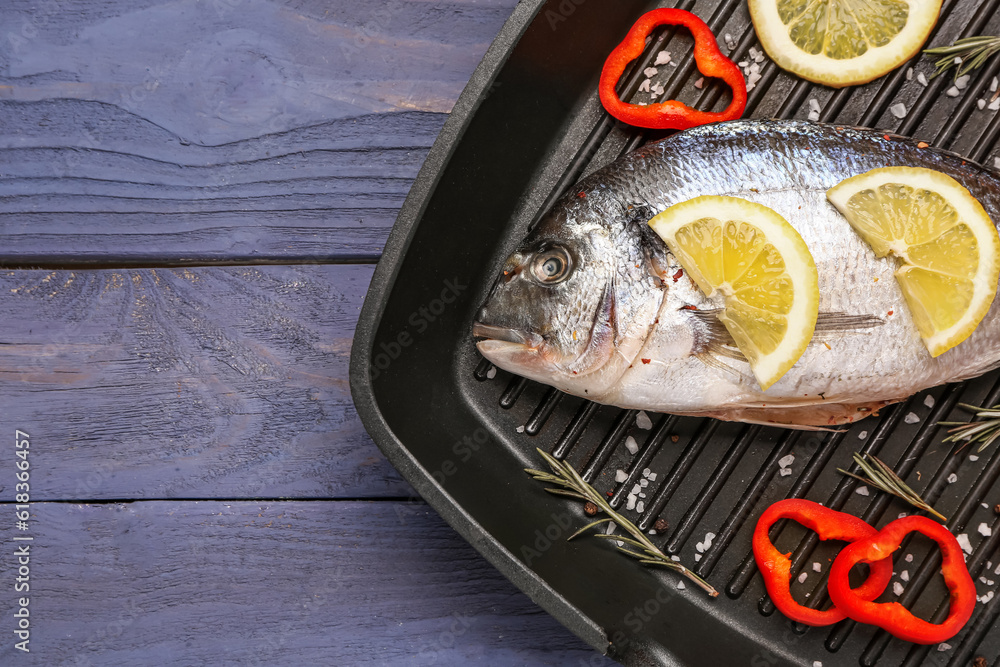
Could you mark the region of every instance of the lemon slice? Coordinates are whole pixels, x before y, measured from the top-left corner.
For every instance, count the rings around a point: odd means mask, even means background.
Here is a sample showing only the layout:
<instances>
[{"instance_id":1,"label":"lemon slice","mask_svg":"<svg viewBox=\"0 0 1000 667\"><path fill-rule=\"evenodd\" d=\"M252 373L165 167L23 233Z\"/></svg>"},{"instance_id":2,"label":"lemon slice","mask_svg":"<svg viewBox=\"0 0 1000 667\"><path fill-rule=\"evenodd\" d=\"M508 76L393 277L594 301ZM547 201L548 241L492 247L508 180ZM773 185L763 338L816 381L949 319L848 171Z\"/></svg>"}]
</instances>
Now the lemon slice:
<instances>
[{"instance_id":1,"label":"lemon slice","mask_svg":"<svg viewBox=\"0 0 1000 667\"><path fill-rule=\"evenodd\" d=\"M836 87L866 83L897 67L917 53L938 20L942 0L749 0L749 10L758 37L767 54L782 68L811 81Z\"/></svg>"},{"instance_id":2,"label":"lemon slice","mask_svg":"<svg viewBox=\"0 0 1000 667\"><path fill-rule=\"evenodd\" d=\"M739 198L719 196L702 196L670 207L649 221L650 226L666 243L683 268L707 296L722 293L725 307L718 316L732 336L738 348L749 360L751 369L763 389L770 387L802 356L813 334L818 314L818 282L816 266L805 242L786 220L770 208Z\"/></svg>"},{"instance_id":3,"label":"lemon slice","mask_svg":"<svg viewBox=\"0 0 1000 667\"><path fill-rule=\"evenodd\" d=\"M1000 275L1000 239L995 226L979 202L958 182L946 174L926 168L886 167L847 179L827 191L828 198L880 258L892 253L902 261L895 274L915 323L931 355L936 357L965 340L986 314L995 296Z\"/></svg>"}]
</instances>

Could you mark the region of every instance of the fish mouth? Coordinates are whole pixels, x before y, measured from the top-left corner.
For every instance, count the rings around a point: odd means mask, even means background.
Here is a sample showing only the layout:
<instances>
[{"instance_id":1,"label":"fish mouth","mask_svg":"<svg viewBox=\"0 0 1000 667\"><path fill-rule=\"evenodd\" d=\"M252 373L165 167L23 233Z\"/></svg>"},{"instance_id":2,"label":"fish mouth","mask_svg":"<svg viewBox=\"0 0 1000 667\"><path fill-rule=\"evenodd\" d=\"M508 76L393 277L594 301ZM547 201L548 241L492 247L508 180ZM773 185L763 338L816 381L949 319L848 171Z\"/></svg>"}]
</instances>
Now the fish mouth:
<instances>
[{"instance_id":1,"label":"fish mouth","mask_svg":"<svg viewBox=\"0 0 1000 667\"><path fill-rule=\"evenodd\" d=\"M477 344L489 341L495 341L515 344L530 348L538 348L544 341L543 337L535 333L512 328L485 324L477 321L473 323L472 330L473 337L481 339Z\"/></svg>"}]
</instances>

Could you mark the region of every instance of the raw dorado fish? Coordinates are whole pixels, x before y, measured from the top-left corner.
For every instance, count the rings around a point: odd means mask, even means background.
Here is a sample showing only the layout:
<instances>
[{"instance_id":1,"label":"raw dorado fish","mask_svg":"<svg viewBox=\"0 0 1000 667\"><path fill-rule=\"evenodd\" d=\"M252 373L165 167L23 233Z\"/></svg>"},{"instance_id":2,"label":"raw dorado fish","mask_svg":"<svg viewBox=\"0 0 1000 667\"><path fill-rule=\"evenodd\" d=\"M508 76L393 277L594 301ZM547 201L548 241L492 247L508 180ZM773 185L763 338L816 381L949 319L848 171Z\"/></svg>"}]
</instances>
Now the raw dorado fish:
<instances>
[{"instance_id":1,"label":"raw dorado fish","mask_svg":"<svg viewBox=\"0 0 1000 667\"><path fill-rule=\"evenodd\" d=\"M581 397L616 406L748 422L824 426L852 422L928 387L977 376L1000 365L1000 305L997 301L969 339L934 359L924 346L893 274L897 260L877 257L826 198L826 190L849 177L885 166L928 167L953 176L979 200L994 222L1000 220L1000 181L996 174L956 155L917 145L916 141L875 131L795 121L737 121L690 129L631 153L584 179L554 206L508 258L472 328L482 354L499 367ZM646 221L672 204L707 194L741 197L773 208L798 230L812 253L819 273L820 313L815 336L801 359L767 391L762 391L716 314L722 297L707 298L687 276Z\"/></svg>"}]
</instances>

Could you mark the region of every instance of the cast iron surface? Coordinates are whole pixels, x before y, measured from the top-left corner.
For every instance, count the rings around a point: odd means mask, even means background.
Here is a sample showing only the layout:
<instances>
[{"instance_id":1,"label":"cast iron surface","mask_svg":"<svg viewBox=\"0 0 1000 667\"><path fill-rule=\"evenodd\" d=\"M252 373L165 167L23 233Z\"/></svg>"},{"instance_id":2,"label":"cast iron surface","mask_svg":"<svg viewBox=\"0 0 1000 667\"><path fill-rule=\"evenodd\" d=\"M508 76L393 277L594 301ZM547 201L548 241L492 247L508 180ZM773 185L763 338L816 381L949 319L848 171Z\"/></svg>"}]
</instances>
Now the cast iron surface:
<instances>
[{"instance_id":1,"label":"cast iron surface","mask_svg":"<svg viewBox=\"0 0 1000 667\"><path fill-rule=\"evenodd\" d=\"M807 629L790 623L769 603L750 553L750 533L762 509L784 497L805 497L856 514L880 526L910 507L875 492L863 496L857 483L835 471L849 466L854 451L876 453L946 515L954 533L968 533L974 547L968 563L975 579L998 580L1000 524L992 509L999 501L1000 447L975 457L942 444L941 418L966 419L957 403L1000 403L1000 376L994 373L967 383L934 388L839 433L817 434L654 414L650 430L637 425L637 413L589 403L493 368L479 357L469 335L471 322L503 259L550 202L583 175L653 138L615 123L602 110L594 92L603 59L642 12L662 4L635 1L591 2L521 2L479 67L426 161L391 234L364 306L353 348L351 376L356 405L374 441L424 497L485 556L542 606L594 647L629 665L813 664L962 665L981 654L993 661L1000 652L998 597L978 606L971 622L946 650L902 643L875 629L845 622L831 628ZM747 117L806 118L814 98L825 122L875 127L914 136L982 162L993 160L1000 116L977 106L1000 67L994 58L957 98L944 94L952 83L946 76L919 84L916 72L932 73L930 61L917 59L869 85L839 90L816 86L762 63L763 77L749 96ZM536 446L567 459L618 506L648 468L658 478L645 489L644 513L627 512L645 530L664 517L670 527L653 539L723 591L714 601L669 573L642 568L598 539L564 540L584 519L580 506L549 496L522 469L541 465ZM721 84L696 88L688 35L658 32L636 72L665 47L678 65L659 67L667 97L705 108L723 108L727 95ZM901 549L895 568L910 575L901 599L926 618L947 613L936 552L919 539ZM792 524L772 533L778 546L794 552L795 572L807 575L793 590L811 604L826 604L823 592L832 551ZM1000 33L999 0L946 0L931 43L944 44L960 36ZM719 34L733 36L733 60L747 60L750 47L760 49L742 0L683 1ZM778 461L792 453L791 474L781 472ZM902 120L889 111L899 101L908 109ZM625 82L631 95L643 77L637 74ZM640 447L633 457L624 444L629 437ZM983 522L994 529L988 538L976 531ZM621 485L614 481L619 468L629 475Z\"/></svg>"}]
</instances>

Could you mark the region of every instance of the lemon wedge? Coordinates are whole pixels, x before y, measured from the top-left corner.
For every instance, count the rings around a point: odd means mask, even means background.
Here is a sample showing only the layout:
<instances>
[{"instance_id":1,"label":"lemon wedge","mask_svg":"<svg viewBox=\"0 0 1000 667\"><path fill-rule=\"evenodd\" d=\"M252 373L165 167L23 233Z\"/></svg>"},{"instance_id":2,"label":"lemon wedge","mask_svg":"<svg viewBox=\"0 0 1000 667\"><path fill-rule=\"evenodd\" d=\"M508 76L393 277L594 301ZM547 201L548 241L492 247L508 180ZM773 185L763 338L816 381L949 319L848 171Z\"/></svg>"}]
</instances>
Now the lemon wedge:
<instances>
[{"instance_id":1,"label":"lemon wedge","mask_svg":"<svg viewBox=\"0 0 1000 667\"><path fill-rule=\"evenodd\" d=\"M762 388L766 389L783 376L803 354L813 334L817 320L819 299L817 269L807 246L796 230L780 215L768 207L739 198L720 196L702 196L670 207L650 220L649 225L663 239L683 268L708 297L720 292L724 299L724 307L718 316L734 339L738 348L748 360L753 373Z\"/></svg>"},{"instance_id":2,"label":"lemon wedge","mask_svg":"<svg viewBox=\"0 0 1000 667\"><path fill-rule=\"evenodd\" d=\"M767 53L778 66L811 81L835 87L866 83L895 68L916 54L937 22L942 2L938 0L749 0L749 10L758 38Z\"/></svg>"},{"instance_id":3,"label":"lemon wedge","mask_svg":"<svg viewBox=\"0 0 1000 667\"><path fill-rule=\"evenodd\" d=\"M827 197L880 258L891 254L901 261L895 274L917 328L932 356L936 357L965 340L986 314L995 296L1000 275L1000 236L982 205L958 182L946 174L926 168L886 167L844 180L827 192Z\"/></svg>"}]
</instances>

